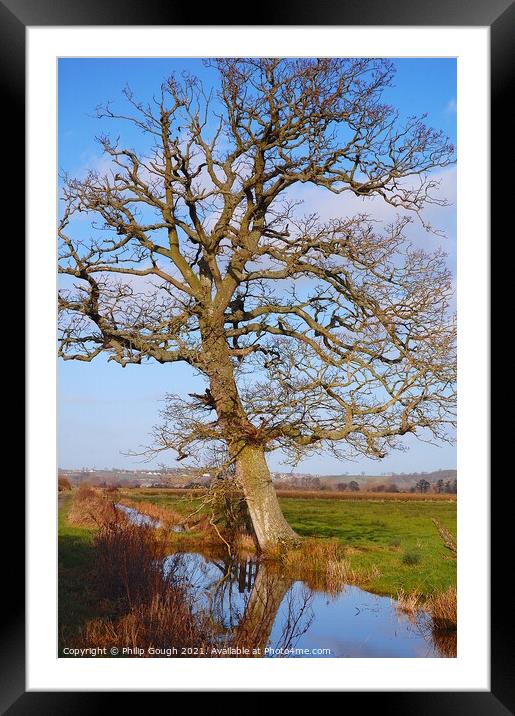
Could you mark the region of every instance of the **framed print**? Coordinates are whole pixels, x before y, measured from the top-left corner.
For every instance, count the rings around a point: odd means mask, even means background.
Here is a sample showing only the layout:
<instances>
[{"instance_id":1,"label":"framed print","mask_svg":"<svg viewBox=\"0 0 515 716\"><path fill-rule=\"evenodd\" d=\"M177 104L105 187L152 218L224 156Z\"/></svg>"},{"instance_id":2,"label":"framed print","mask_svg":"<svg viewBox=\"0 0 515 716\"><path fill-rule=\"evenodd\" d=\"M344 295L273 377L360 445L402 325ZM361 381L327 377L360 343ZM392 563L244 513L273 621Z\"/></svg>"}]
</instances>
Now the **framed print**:
<instances>
[{"instance_id":1,"label":"framed print","mask_svg":"<svg viewBox=\"0 0 515 716\"><path fill-rule=\"evenodd\" d=\"M17 117L8 144L13 172L22 172L25 145L27 204L28 385L25 598L14 590L4 635L2 705L6 713L90 712L116 691L344 691L400 713L507 713L513 705L499 591L499 546L506 538L489 466L489 95L493 96L492 137L499 136L509 78L514 7L401 6L351 8L274 8L273 22L221 23L209 8L201 26L182 10L167 17L153 2L143 7L2 3L2 58L6 103ZM505 167L494 152L490 163L496 183ZM493 216L506 210L492 191Z\"/></svg>"}]
</instances>

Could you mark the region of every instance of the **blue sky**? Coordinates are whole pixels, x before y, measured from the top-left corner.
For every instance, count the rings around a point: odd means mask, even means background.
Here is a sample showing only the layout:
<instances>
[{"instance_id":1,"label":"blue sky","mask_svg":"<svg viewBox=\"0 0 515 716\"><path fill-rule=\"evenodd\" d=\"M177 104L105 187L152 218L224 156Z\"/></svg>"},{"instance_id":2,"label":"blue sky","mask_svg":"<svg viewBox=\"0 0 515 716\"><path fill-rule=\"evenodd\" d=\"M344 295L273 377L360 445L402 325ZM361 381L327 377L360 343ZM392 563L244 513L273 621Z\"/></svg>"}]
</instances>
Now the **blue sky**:
<instances>
[{"instance_id":1,"label":"blue sky","mask_svg":"<svg viewBox=\"0 0 515 716\"><path fill-rule=\"evenodd\" d=\"M188 366L180 364L163 365L147 364L122 367L101 357L90 363L59 361L59 466L64 467L122 467L137 468L140 464L136 459L122 454L148 442L148 434L159 418L158 414L164 394L168 392L189 392L202 387ZM149 59L60 59L58 79L58 127L59 167L73 175L82 174L89 168L100 168L104 160L95 138L105 130L117 135L120 128L103 124L94 117L95 107L109 99L119 103L123 87L128 83L140 100L149 100L170 73L186 70L198 75L209 85L214 71L205 68L200 60L155 58ZM427 123L443 131L456 143L456 63L454 59L424 59L395 59L397 70L393 86L385 92L385 99L398 108L403 117L427 113ZM326 474L344 471L364 471L372 473L431 470L456 466L455 448L451 446L432 446L412 438L406 442L407 451L392 453L380 462L364 459L351 463L342 463L326 455L308 458L296 470ZM432 224L444 230L447 237L441 240L427 234L418 227L413 228L413 240L430 248L442 243L449 255L449 265L455 271L456 241L455 206L430 210ZM326 197L316 194L317 208L322 216L355 211L351 198L343 208L340 198L337 213L334 196ZM441 174L442 194L452 201L455 197L455 169L448 169ZM120 131L123 140L138 148L139 136L123 127ZM282 469L279 455L271 455L270 462L272 469ZM388 218L388 210L374 204L382 218ZM158 461L173 465L175 460L171 454ZM306 203L316 197L305 195Z\"/></svg>"}]
</instances>

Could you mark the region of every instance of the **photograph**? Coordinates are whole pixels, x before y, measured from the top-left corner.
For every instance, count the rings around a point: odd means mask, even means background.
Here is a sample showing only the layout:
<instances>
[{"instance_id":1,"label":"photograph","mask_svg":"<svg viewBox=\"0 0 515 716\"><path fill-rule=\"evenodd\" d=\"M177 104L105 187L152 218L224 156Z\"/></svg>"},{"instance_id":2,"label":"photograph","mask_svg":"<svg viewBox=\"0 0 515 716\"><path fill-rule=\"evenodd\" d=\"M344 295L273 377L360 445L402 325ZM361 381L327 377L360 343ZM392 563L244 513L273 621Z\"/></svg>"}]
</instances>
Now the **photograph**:
<instances>
[{"instance_id":1,"label":"photograph","mask_svg":"<svg viewBox=\"0 0 515 716\"><path fill-rule=\"evenodd\" d=\"M457 504L475 485L457 472L457 181L458 65L456 57L309 56L59 57L57 61L57 266L57 474L52 488L58 508L56 659L61 660L108 658L453 659L459 657Z\"/></svg>"}]
</instances>

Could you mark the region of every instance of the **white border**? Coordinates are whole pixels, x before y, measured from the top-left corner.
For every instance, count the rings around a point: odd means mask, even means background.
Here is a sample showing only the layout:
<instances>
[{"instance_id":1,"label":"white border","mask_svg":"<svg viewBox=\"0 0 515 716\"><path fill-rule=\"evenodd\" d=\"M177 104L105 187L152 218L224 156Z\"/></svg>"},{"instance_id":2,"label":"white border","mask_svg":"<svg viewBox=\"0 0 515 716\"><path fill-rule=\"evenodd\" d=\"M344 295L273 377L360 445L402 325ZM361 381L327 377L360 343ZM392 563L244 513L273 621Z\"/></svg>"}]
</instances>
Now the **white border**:
<instances>
[{"instance_id":1,"label":"white border","mask_svg":"<svg viewBox=\"0 0 515 716\"><path fill-rule=\"evenodd\" d=\"M489 526L488 433L488 312L489 161L488 154L489 110L489 28L396 28L374 27L346 28L249 27L119 28L104 27L42 28L27 28L28 44L28 234L29 382L27 515L28 519L27 690L192 690L243 689L442 690L489 690ZM138 48L138 56L169 56L271 55L294 56L458 56L458 247L459 391L458 472L460 476L458 585L459 589L458 659L332 659L276 660L86 659L56 658L56 562L55 487L56 461L55 287L56 57L62 56L127 56L127 48Z\"/></svg>"}]
</instances>

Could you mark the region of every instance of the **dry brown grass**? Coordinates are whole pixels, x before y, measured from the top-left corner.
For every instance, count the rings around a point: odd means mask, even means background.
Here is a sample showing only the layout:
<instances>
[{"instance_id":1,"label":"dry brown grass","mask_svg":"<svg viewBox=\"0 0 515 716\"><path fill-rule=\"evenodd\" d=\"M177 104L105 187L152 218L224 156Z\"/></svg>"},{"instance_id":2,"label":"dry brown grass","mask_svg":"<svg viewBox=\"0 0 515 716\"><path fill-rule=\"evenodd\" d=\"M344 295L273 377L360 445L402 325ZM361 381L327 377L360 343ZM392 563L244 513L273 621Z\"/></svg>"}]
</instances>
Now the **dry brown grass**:
<instances>
[{"instance_id":1,"label":"dry brown grass","mask_svg":"<svg viewBox=\"0 0 515 716\"><path fill-rule=\"evenodd\" d=\"M440 656L446 658L455 658L457 655L457 635L456 631L450 631L432 630L432 640Z\"/></svg>"},{"instance_id":2,"label":"dry brown grass","mask_svg":"<svg viewBox=\"0 0 515 716\"><path fill-rule=\"evenodd\" d=\"M248 557L255 556L257 552L256 543L253 537L246 533L238 532L231 546L233 553L239 557Z\"/></svg>"},{"instance_id":3,"label":"dry brown grass","mask_svg":"<svg viewBox=\"0 0 515 716\"><path fill-rule=\"evenodd\" d=\"M207 621L192 613L188 600L174 589L170 589L166 594L156 594L149 603L140 603L128 613L115 620L97 619L88 622L84 630L81 646L86 647L100 646L109 648L122 646L135 650L129 656L135 655L143 658L157 656L200 656L202 648L207 653L211 642L211 629ZM156 654L149 651L149 647L161 652Z\"/></svg>"},{"instance_id":4,"label":"dry brown grass","mask_svg":"<svg viewBox=\"0 0 515 716\"><path fill-rule=\"evenodd\" d=\"M402 588L397 594L396 606L397 610L411 617L415 617L423 608L423 602L421 593L417 590L406 591Z\"/></svg>"},{"instance_id":5,"label":"dry brown grass","mask_svg":"<svg viewBox=\"0 0 515 716\"><path fill-rule=\"evenodd\" d=\"M281 498L310 499L342 500L351 501L399 502L416 501L422 501L427 502L436 501L440 502L445 501L452 502L456 502L457 496L453 494L425 493L393 493L359 492L320 491L308 490L292 490L276 489L277 495Z\"/></svg>"},{"instance_id":6,"label":"dry brown grass","mask_svg":"<svg viewBox=\"0 0 515 716\"><path fill-rule=\"evenodd\" d=\"M431 616L433 625L433 631L448 632L456 630L457 624L457 592L455 587L450 587L446 590L432 594L426 602L425 607Z\"/></svg>"},{"instance_id":7,"label":"dry brown grass","mask_svg":"<svg viewBox=\"0 0 515 716\"><path fill-rule=\"evenodd\" d=\"M416 616L421 632L426 638L431 640L439 656L446 658L455 658L457 654L457 595L455 587L450 587L443 591L435 593L421 603L421 612Z\"/></svg>"},{"instance_id":8,"label":"dry brown grass","mask_svg":"<svg viewBox=\"0 0 515 716\"><path fill-rule=\"evenodd\" d=\"M397 610L403 613L413 623L418 624L422 634L432 641L439 655L446 658L455 658L457 653L457 604L456 591L455 587L449 587L447 590L435 593L425 600L419 591L413 590L409 592L400 590L397 596Z\"/></svg>"},{"instance_id":9,"label":"dry brown grass","mask_svg":"<svg viewBox=\"0 0 515 716\"><path fill-rule=\"evenodd\" d=\"M96 561L96 588L99 598L112 605L113 618L97 619L87 622L83 630L80 646L119 647L123 645L132 649L153 647L163 649L194 649L208 644L212 638L211 628L204 616L193 613L193 601L180 575L181 556L177 555L168 565L167 573L163 572L163 559L167 551L159 531L147 526L136 525L120 520L103 525L95 539ZM146 651L141 656L153 656Z\"/></svg>"},{"instance_id":10,"label":"dry brown grass","mask_svg":"<svg viewBox=\"0 0 515 716\"><path fill-rule=\"evenodd\" d=\"M344 559L332 560L327 561L325 579L323 582L326 591L331 594L335 594L341 591L345 584L354 583L357 581L357 574L351 567L349 561Z\"/></svg>"},{"instance_id":11,"label":"dry brown grass","mask_svg":"<svg viewBox=\"0 0 515 716\"><path fill-rule=\"evenodd\" d=\"M372 565L372 566L365 570L360 571L359 574L361 575L362 581L361 583L364 584L379 578L381 576L381 572L380 568L376 565Z\"/></svg>"},{"instance_id":12,"label":"dry brown grass","mask_svg":"<svg viewBox=\"0 0 515 716\"><path fill-rule=\"evenodd\" d=\"M102 527L104 525L122 518L117 512L114 506L113 498L107 494L101 489L94 488L86 484L81 484L73 496L72 504L67 518L70 523L77 526Z\"/></svg>"},{"instance_id":13,"label":"dry brown grass","mask_svg":"<svg viewBox=\"0 0 515 716\"><path fill-rule=\"evenodd\" d=\"M457 623L457 595L455 587L450 587L444 591L436 592L424 600L422 593L416 590L406 591L402 588L397 595L397 609L403 613L414 615L421 611L426 611L431 617L434 630L444 631L455 630Z\"/></svg>"},{"instance_id":14,"label":"dry brown grass","mask_svg":"<svg viewBox=\"0 0 515 716\"><path fill-rule=\"evenodd\" d=\"M64 477L59 477L58 480L58 490L59 492L64 491L69 491L73 488L68 478Z\"/></svg>"},{"instance_id":15,"label":"dry brown grass","mask_svg":"<svg viewBox=\"0 0 515 716\"><path fill-rule=\"evenodd\" d=\"M391 493L382 493L361 491L355 492L341 492L334 490L289 490L277 488L275 493L282 498L344 500L351 501L370 500L378 502L398 501L402 502L409 501L421 501L456 502L458 495L449 493L411 493L407 492ZM135 492L151 496L163 494L174 495L191 498L201 497L207 493L207 488L174 488L124 488L125 493Z\"/></svg>"},{"instance_id":16,"label":"dry brown grass","mask_svg":"<svg viewBox=\"0 0 515 716\"><path fill-rule=\"evenodd\" d=\"M285 550L279 548L269 549L264 553L263 558L267 561L277 563L289 578L303 581L313 590L327 592L334 595L341 591L346 584L363 585L379 576L380 572L376 566L360 571L353 569L348 558L347 550L338 539L322 539L313 538L303 540L299 546Z\"/></svg>"},{"instance_id":17,"label":"dry brown grass","mask_svg":"<svg viewBox=\"0 0 515 716\"><path fill-rule=\"evenodd\" d=\"M160 524L163 528L168 529L183 523L184 518L180 513L168 508L162 507L146 501L137 501L125 498L120 499L121 504L136 510L140 513L150 517Z\"/></svg>"},{"instance_id":18,"label":"dry brown grass","mask_svg":"<svg viewBox=\"0 0 515 716\"><path fill-rule=\"evenodd\" d=\"M126 486L121 489L124 495L133 493L150 496L159 496L164 494L174 496L178 496L190 498L195 498L203 496L208 492L207 488L191 488L169 487L150 488L138 487L130 487Z\"/></svg>"},{"instance_id":19,"label":"dry brown grass","mask_svg":"<svg viewBox=\"0 0 515 716\"><path fill-rule=\"evenodd\" d=\"M104 494L110 497L110 499L114 500L118 500L121 494L121 492L119 488L114 486L108 486L102 488Z\"/></svg>"},{"instance_id":20,"label":"dry brown grass","mask_svg":"<svg viewBox=\"0 0 515 716\"><path fill-rule=\"evenodd\" d=\"M180 553L199 552L207 556L211 555L216 556L220 556L220 554L227 554L227 546L220 539L214 530L202 532L171 532L167 534L167 543L172 551Z\"/></svg>"},{"instance_id":21,"label":"dry brown grass","mask_svg":"<svg viewBox=\"0 0 515 716\"><path fill-rule=\"evenodd\" d=\"M280 562L285 565L292 568L303 569L306 571L325 571L325 566L330 559L336 561L344 556L344 551L343 547L339 541L335 539L329 539L325 540L314 538L303 539L296 545L290 547L280 544L268 546L262 553L263 560L273 562Z\"/></svg>"},{"instance_id":22,"label":"dry brown grass","mask_svg":"<svg viewBox=\"0 0 515 716\"><path fill-rule=\"evenodd\" d=\"M187 517L169 507L165 507L145 501L132 500L123 495L118 501L122 504L135 510L140 513L153 519L159 524L158 531L166 534L166 539L169 545L174 547L178 551L194 551L199 548L203 550L227 545L223 538L223 529L214 526L206 515L194 516ZM173 530L176 526L185 530ZM165 535L161 533L160 538L164 539Z\"/></svg>"}]
</instances>

